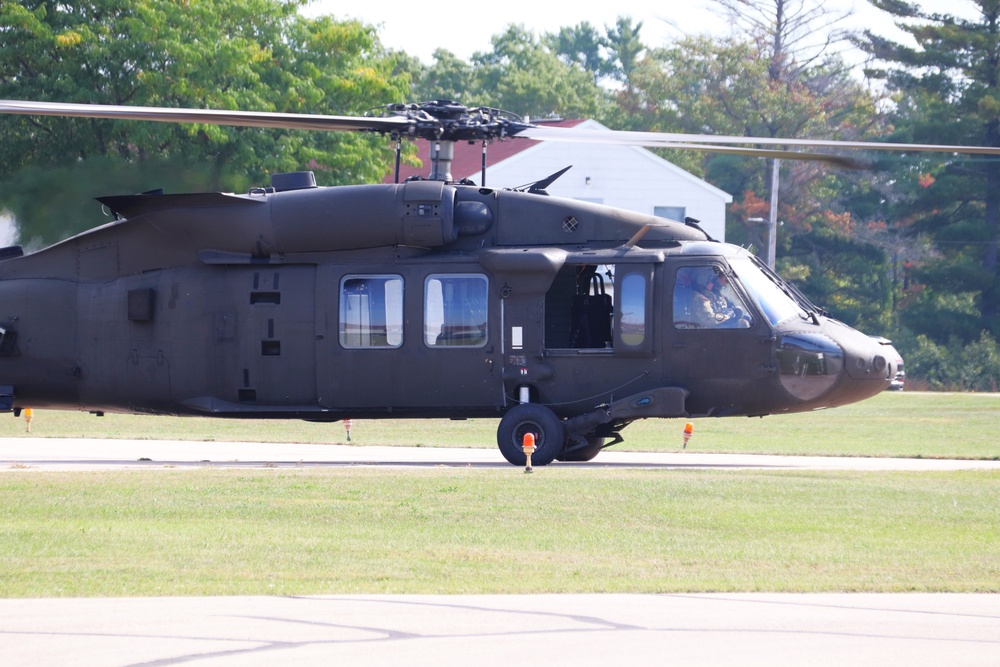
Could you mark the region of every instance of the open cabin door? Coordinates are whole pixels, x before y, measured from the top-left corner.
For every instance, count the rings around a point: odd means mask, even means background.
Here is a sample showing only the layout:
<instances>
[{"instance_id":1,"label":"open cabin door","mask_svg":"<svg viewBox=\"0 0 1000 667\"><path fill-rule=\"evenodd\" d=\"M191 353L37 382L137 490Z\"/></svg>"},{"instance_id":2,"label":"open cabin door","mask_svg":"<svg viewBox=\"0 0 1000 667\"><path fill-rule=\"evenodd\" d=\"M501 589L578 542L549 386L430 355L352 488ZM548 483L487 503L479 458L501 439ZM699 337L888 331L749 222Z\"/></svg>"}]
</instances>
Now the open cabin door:
<instances>
[{"instance_id":1,"label":"open cabin door","mask_svg":"<svg viewBox=\"0 0 1000 667\"><path fill-rule=\"evenodd\" d=\"M660 360L655 342L655 274L660 258L649 257L612 263L580 263L572 258L561 267L544 295L544 340L528 340L523 357L528 368L527 377L537 389L537 400L550 404L557 413L580 414L617 399L655 387L659 376ZM530 308L525 313L530 318Z\"/></svg>"}]
</instances>

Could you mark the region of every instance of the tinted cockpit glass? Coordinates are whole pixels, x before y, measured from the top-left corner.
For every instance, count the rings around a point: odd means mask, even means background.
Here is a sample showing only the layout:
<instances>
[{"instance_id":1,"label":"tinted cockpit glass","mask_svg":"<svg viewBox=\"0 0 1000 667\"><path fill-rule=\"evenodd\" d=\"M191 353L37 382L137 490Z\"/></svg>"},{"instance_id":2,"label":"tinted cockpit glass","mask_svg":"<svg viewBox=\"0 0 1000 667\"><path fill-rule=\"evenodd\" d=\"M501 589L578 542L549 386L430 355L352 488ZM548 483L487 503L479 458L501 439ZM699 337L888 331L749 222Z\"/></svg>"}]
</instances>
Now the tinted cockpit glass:
<instances>
[{"instance_id":1,"label":"tinted cockpit glass","mask_svg":"<svg viewBox=\"0 0 1000 667\"><path fill-rule=\"evenodd\" d=\"M746 289L757 302L768 321L773 325L794 317L807 318L807 313L767 275L750 260L743 258L734 258L729 261L732 268Z\"/></svg>"},{"instance_id":2,"label":"tinted cockpit glass","mask_svg":"<svg viewBox=\"0 0 1000 667\"><path fill-rule=\"evenodd\" d=\"M729 277L720 265L692 265L679 268L676 273L673 297L673 325L679 329L745 329L753 327L753 317L740 296L729 282Z\"/></svg>"}]
</instances>

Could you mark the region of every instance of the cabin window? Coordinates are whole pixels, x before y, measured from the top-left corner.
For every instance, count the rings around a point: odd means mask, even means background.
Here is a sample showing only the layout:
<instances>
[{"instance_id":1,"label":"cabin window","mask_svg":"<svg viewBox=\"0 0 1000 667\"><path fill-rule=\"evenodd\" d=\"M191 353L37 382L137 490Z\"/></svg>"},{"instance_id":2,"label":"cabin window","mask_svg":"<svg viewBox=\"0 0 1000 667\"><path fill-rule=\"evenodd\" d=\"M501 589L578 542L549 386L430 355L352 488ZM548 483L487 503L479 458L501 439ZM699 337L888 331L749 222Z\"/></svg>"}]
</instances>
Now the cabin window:
<instances>
[{"instance_id":1,"label":"cabin window","mask_svg":"<svg viewBox=\"0 0 1000 667\"><path fill-rule=\"evenodd\" d=\"M427 277L425 284L424 315L424 342L431 347L483 347L487 341L488 311L488 282L486 276L475 274L438 274Z\"/></svg>"},{"instance_id":2,"label":"cabin window","mask_svg":"<svg viewBox=\"0 0 1000 667\"><path fill-rule=\"evenodd\" d=\"M729 275L718 264L709 266L688 266L677 269L673 297L673 325L679 329L733 329L750 328L753 323L751 312L730 282Z\"/></svg>"},{"instance_id":3,"label":"cabin window","mask_svg":"<svg viewBox=\"0 0 1000 667\"><path fill-rule=\"evenodd\" d=\"M623 345L636 346L642 345L646 337L646 280L643 275L636 273L629 273L621 280L620 295L620 338Z\"/></svg>"},{"instance_id":4,"label":"cabin window","mask_svg":"<svg viewBox=\"0 0 1000 667\"><path fill-rule=\"evenodd\" d=\"M343 347L351 349L366 348L398 348L403 342L403 278L397 275L371 275L367 276L346 276L341 283L339 330L340 342Z\"/></svg>"}]
</instances>

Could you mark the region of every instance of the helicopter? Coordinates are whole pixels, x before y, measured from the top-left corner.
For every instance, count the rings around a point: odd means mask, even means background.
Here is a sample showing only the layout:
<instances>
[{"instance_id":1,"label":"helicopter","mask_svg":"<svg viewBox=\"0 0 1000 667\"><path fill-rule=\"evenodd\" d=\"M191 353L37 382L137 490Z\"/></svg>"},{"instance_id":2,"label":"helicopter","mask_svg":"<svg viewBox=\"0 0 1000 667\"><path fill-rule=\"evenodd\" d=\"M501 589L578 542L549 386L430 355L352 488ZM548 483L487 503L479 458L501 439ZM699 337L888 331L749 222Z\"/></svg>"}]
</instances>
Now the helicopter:
<instances>
[{"instance_id":1,"label":"helicopter","mask_svg":"<svg viewBox=\"0 0 1000 667\"><path fill-rule=\"evenodd\" d=\"M644 132L584 132L532 124L499 109L467 107L449 100L387 106L378 116L335 116L16 101L0 101L0 113L69 116L379 133L396 141L396 170L403 140L428 139L434 146L430 177L391 184L318 187L312 172L283 173L244 194L220 193L110 195L97 198L116 220L27 255L18 245L0 250L0 412L35 408L230 418L293 419L332 423L350 418L498 418L497 447L510 464L525 466L524 436L535 435L534 465L591 460L605 448L623 441L622 431L633 421L650 418L761 416L836 407L871 397L889 386L899 360L880 342L834 319L748 251L713 239L691 219L677 221L549 195L545 190L560 173L521 189L499 189L451 179L455 143L510 140L601 141L791 159L821 159L846 168L859 166L853 158L801 148L1000 153L998 148L700 136Z\"/></svg>"}]
</instances>

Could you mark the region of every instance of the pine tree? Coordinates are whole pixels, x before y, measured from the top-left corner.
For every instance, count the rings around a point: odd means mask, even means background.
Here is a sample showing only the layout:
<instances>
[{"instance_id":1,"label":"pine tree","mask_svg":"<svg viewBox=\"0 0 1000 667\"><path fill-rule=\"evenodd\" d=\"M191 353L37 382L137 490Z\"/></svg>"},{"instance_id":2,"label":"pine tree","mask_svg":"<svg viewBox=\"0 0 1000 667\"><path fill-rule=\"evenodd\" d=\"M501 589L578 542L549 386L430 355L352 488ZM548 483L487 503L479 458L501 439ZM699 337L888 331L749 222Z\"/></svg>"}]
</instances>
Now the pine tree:
<instances>
[{"instance_id":1,"label":"pine tree","mask_svg":"<svg viewBox=\"0 0 1000 667\"><path fill-rule=\"evenodd\" d=\"M889 201L891 218L914 236L924 235L936 250L929 259L912 263L902 317L903 324L942 343L955 336L966 343L977 340L984 329L996 336L1000 329L1000 277L998 273L998 243L1000 239L1000 160L954 156L945 160L908 156L894 165L893 187L906 193ZM898 25L915 39L916 49L867 31L856 42L875 59L867 74L885 83L895 100L893 141L1000 146L1000 3L995 0L970 0L977 12L975 19L923 12L917 5L895 0L869 0L874 6L894 16Z\"/></svg>"}]
</instances>

